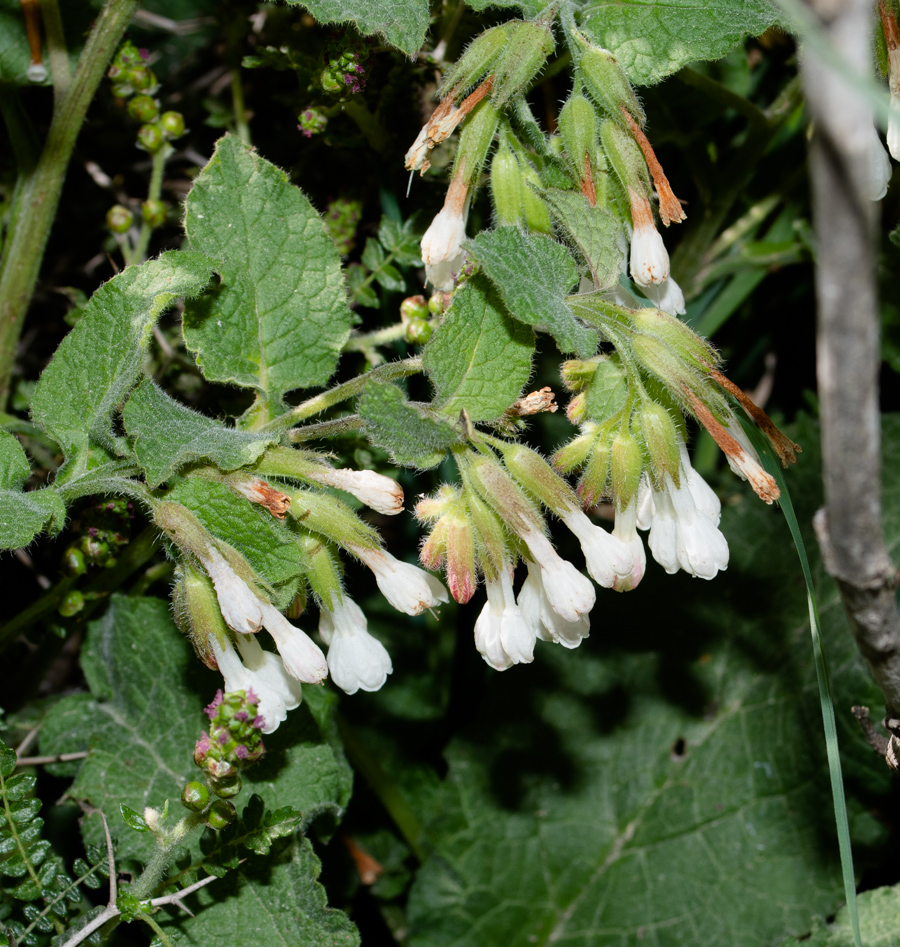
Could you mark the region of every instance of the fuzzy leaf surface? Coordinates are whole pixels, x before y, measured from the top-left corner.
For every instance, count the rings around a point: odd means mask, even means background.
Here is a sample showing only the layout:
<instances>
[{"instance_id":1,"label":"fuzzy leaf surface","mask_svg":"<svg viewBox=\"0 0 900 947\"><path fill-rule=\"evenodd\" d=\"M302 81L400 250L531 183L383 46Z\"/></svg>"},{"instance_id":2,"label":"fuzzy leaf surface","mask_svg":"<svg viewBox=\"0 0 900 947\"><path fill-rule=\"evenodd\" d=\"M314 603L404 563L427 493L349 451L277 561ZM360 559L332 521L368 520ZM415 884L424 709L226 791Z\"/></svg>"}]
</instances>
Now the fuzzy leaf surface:
<instances>
[{"instance_id":1,"label":"fuzzy leaf surface","mask_svg":"<svg viewBox=\"0 0 900 947\"><path fill-rule=\"evenodd\" d=\"M305 7L320 23L344 23L351 20L363 36L377 34L385 38L388 43L411 57L415 55L423 44L429 24L429 6L427 0L302 0L288 0L289 5Z\"/></svg>"},{"instance_id":2,"label":"fuzzy leaf surface","mask_svg":"<svg viewBox=\"0 0 900 947\"><path fill-rule=\"evenodd\" d=\"M601 635L593 635L574 652L540 642L527 675L493 675L471 725L453 740L446 753L450 770L435 801L428 803L424 842L433 848L412 889L408 913L413 947L551 944L634 945L728 944L732 947L762 947L808 933L815 919L830 916L844 900L828 780L805 597L795 552L780 512L759 502L742 483L725 479L722 528L732 550L728 572L703 585L685 574L665 576L652 560L637 595L604 597ZM877 704L879 699L851 637L835 586L825 578L818 597L846 774L852 825L873 846L885 835L868 813L873 793L885 793L891 777L865 743L849 710L851 703ZM810 523L822 495L816 429L808 422L792 433L805 450L788 477L809 552L817 551ZM894 553L900 540L900 425L896 416L885 423L885 530ZM559 542L560 552L580 563L577 551Z\"/></svg>"},{"instance_id":3,"label":"fuzzy leaf surface","mask_svg":"<svg viewBox=\"0 0 900 947\"><path fill-rule=\"evenodd\" d=\"M322 867L308 839L300 837L284 844L275 857L252 857L235 871L184 900L196 917L188 918L184 913L166 909L170 918L163 923L167 930L177 929L181 935L179 943L209 947L232 947L237 944L282 945L302 945L306 947L358 947L360 940L356 927L343 912L327 907L326 892L317 879Z\"/></svg>"},{"instance_id":4,"label":"fuzzy leaf surface","mask_svg":"<svg viewBox=\"0 0 900 947\"><path fill-rule=\"evenodd\" d=\"M510 314L520 322L546 330L554 337L561 352L574 353L583 358L590 358L596 350L597 334L577 321L565 302L565 297L578 280L578 272L566 248L544 235L523 233L515 227L501 227L493 231L482 233L464 245L497 288Z\"/></svg>"},{"instance_id":5,"label":"fuzzy leaf surface","mask_svg":"<svg viewBox=\"0 0 900 947\"><path fill-rule=\"evenodd\" d=\"M436 406L455 421L464 408L473 422L498 418L519 396L530 375L534 344L534 333L521 323L509 317L497 292L485 278L477 276L467 282L454 297L453 304L424 350L423 362L437 390Z\"/></svg>"},{"instance_id":6,"label":"fuzzy leaf surface","mask_svg":"<svg viewBox=\"0 0 900 947\"><path fill-rule=\"evenodd\" d=\"M190 246L220 259L221 284L185 309L184 338L207 379L256 389L264 399L276 406L283 394L296 388L323 385L332 374L352 323L337 250L321 219L300 189L290 184L286 173L247 147L237 136L227 135L218 142L214 156L195 181L185 205L185 229Z\"/></svg>"},{"instance_id":7,"label":"fuzzy leaf surface","mask_svg":"<svg viewBox=\"0 0 900 947\"><path fill-rule=\"evenodd\" d=\"M900 928L900 890L896 887L882 887L859 894L857 900L861 939L865 947L893 947L897 940L897 933ZM833 922L826 925L820 922L815 925L810 936L802 938L802 947L854 947L854 939L849 915L846 906L839 910ZM796 938L785 942L781 947L801 947L801 941Z\"/></svg>"},{"instance_id":8,"label":"fuzzy leaf surface","mask_svg":"<svg viewBox=\"0 0 900 947\"><path fill-rule=\"evenodd\" d=\"M140 813L147 805L159 808L168 797L170 801L170 819L179 817L179 796L186 781L199 777L192 759L193 745L209 722L202 711L222 682L221 677L203 666L171 619L169 603L155 598L135 599L114 595L103 618L90 623L81 662L91 692L64 697L50 712L41 731L41 753L55 754L88 750L88 757L80 764L59 764L53 771L68 776L77 765L77 775L68 795L104 810L121 859L146 861L153 850L153 835L127 829L119 809L121 803ZM343 767L302 704L275 733L265 736L266 753L258 763L243 774L244 789L239 804L255 791L271 810L286 805L308 813L346 803L346 780ZM82 829L86 844L102 844L103 832L99 818L85 818ZM195 836L190 846L195 862L200 863L199 842Z\"/></svg>"},{"instance_id":9,"label":"fuzzy leaf surface","mask_svg":"<svg viewBox=\"0 0 900 947\"><path fill-rule=\"evenodd\" d=\"M41 377L32 399L32 416L62 447L68 461L81 470L86 466L88 446L95 444L119 456L127 454L127 446L114 436L111 428L113 412L140 377L142 359L156 319L179 298L196 295L207 285L215 265L214 261L200 253L169 251L152 261L129 267L99 288L86 304L82 318L62 342Z\"/></svg>"},{"instance_id":10,"label":"fuzzy leaf surface","mask_svg":"<svg viewBox=\"0 0 900 947\"><path fill-rule=\"evenodd\" d=\"M0 549L13 549L25 546L47 525L58 531L65 522L66 514L65 505L52 487L26 492L21 489L31 472L25 452L15 435L0 430Z\"/></svg>"},{"instance_id":11,"label":"fuzzy leaf surface","mask_svg":"<svg viewBox=\"0 0 900 947\"><path fill-rule=\"evenodd\" d=\"M274 591L276 603L280 609L288 606L295 593L302 565L302 552L296 537L285 524L277 520L260 506L237 494L223 484L191 475L180 481L167 496L191 510L210 533L234 547L245 557L251 566Z\"/></svg>"},{"instance_id":12,"label":"fuzzy leaf surface","mask_svg":"<svg viewBox=\"0 0 900 947\"><path fill-rule=\"evenodd\" d=\"M602 359L586 392L586 411L588 419L599 423L608 419L625 405L627 394L627 385L625 371L618 362L610 359Z\"/></svg>"},{"instance_id":13,"label":"fuzzy leaf surface","mask_svg":"<svg viewBox=\"0 0 900 947\"><path fill-rule=\"evenodd\" d=\"M621 226L609 212L598 206L591 206L586 197L579 192L550 188L542 194L551 211L563 230L580 251L589 265L595 289L602 290L618 285L621 264L625 250L625 242L619 239Z\"/></svg>"},{"instance_id":14,"label":"fuzzy leaf surface","mask_svg":"<svg viewBox=\"0 0 900 947\"><path fill-rule=\"evenodd\" d=\"M134 452L151 488L161 484L187 463L208 459L222 471L230 471L255 462L276 438L230 428L183 405L164 392L151 379L145 379L133 392L123 410L123 420L127 432L134 440Z\"/></svg>"},{"instance_id":15,"label":"fuzzy leaf surface","mask_svg":"<svg viewBox=\"0 0 900 947\"><path fill-rule=\"evenodd\" d=\"M693 60L709 60L721 58L737 46L748 36L758 36L782 20L775 6L765 0L634 0L602 0L595 2L588 1L581 7L581 28L589 39L612 52L633 82L638 85L654 84Z\"/></svg>"},{"instance_id":16,"label":"fuzzy leaf surface","mask_svg":"<svg viewBox=\"0 0 900 947\"><path fill-rule=\"evenodd\" d=\"M429 410L428 406L410 403L398 387L392 384L372 382L358 400L358 413L366 422L367 436L373 444L388 451L395 463L425 469L435 466L441 462L447 449L460 440L458 432L448 423Z\"/></svg>"}]
</instances>

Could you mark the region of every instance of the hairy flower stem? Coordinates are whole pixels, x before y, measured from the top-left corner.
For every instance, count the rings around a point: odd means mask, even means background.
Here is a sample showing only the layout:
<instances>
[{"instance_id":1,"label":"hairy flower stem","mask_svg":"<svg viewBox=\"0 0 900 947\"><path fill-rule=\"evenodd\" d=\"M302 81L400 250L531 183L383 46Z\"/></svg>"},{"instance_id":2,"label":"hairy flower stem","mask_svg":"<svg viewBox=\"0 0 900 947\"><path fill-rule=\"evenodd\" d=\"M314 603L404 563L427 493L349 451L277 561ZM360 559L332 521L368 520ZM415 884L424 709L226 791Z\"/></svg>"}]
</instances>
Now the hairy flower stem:
<instances>
[{"instance_id":1,"label":"hairy flower stem","mask_svg":"<svg viewBox=\"0 0 900 947\"><path fill-rule=\"evenodd\" d=\"M151 179L148 189L147 201L159 201L161 196L163 176L167 160L173 150L170 146L165 146L153 155ZM133 251L129 254L130 258L126 258L126 263L142 263L146 258L152 229L145 219L141 228L139 237Z\"/></svg>"},{"instance_id":2,"label":"hairy flower stem","mask_svg":"<svg viewBox=\"0 0 900 947\"><path fill-rule=\"evenodd\" d=\"M131 888L131 893L139 900L146 900L152 895L164 873L168 868L174 858L176 849L193 830L206 822L206 810L199 812L190 812L177 823L171 831L157 834L157 847L140 876Z\"/></svg>"},{"instance_id":3,"label":"hairy flower stem","mask_svg":"<svg viewBox=\"0 0 900 947\"><path fill-rule=\"evenodd\" d=\"M25 316L38 276L48 237L57 209L68 164L86 112L114 52L137 5L137 0L108 0L96 21L65 93L57 98L50 128L42 153L34 170L25 176L13 216L16 226L10 237L0 271L0 410L6 406L15 355Z\"/></svg>"}]
</instances>

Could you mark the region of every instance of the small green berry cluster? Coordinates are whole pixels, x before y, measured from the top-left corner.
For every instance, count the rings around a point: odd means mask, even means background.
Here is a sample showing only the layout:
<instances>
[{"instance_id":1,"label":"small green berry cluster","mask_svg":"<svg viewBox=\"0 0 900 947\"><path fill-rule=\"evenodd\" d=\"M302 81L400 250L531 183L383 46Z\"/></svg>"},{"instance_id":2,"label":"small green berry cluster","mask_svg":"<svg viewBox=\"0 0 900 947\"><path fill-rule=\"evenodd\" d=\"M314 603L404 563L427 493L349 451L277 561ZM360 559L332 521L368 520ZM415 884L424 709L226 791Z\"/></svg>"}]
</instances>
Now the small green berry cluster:
<instances>
[{"instance_id":1,"label":"small green berry cluster","mask_svg":"<svg viewBox=\"0 0 900 947\"><path fill-rule=\"evenodd\" d=\"M321 85L323 90L334 95L338 95L348 92L352 94L358 93L365 88L367 73L374 61L374 56L360 40L348 39L343 33L336 36L327 44L325 54L326 59L325 66L320 76Z\"/></svg>"},{"instance_id":2,"label":"small green berry cluster","mask_svg":"<svg viewBox=\"0 0 900 947\"><path fill-rule=\"evenodd\" d=\"M298 115L298 128L306 138L310 138L314 135L320 134L325 130L328 121L327 116L318 109L310 106Z\"/></svg>"}]
</instances>

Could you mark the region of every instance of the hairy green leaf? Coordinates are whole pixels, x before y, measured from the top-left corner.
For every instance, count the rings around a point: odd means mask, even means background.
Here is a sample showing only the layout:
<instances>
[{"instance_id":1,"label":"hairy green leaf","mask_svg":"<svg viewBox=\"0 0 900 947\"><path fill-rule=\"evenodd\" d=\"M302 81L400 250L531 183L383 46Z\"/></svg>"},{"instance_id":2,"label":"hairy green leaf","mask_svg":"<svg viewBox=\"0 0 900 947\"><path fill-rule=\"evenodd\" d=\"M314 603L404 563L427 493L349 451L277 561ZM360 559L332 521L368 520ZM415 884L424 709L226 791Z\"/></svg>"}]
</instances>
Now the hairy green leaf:
<instances>
[{"instance_id":1,"label":"hairy green leaf","mask_svg":"<svg viewBox=\"0 0 900 947\"><path fill-rule=\"evenodd\" d=\"M321 219L299 188L291 185L286 174L245 145L237 136L227 135L218 142L214 156L195 181L185 205L185 230L191 247L221 259L221 284L185 309L184 337L207 379L255 388L274 408L286 391L324 384L332 374L352 323L337 250Z\"/></svg>"},{"instance_id":2,"label":"hairy green leaf","mask_svg":"<svg viewBox=\"0 0 900 947\"><path fill-rule=\"evenodd\" d=\"M600 630L574 652L539 642L534 665L491 677L486 701L472 711L475 723L449 745L449 772L424 828L423 843L433 851L414 884L409 907L412 946L585 943L598 947L651 942L667 947L685 943L759 947L808 932L814 918L832 914L844 897L825 765L820 710L806 623L808 614L795 553L780 512L759 502L744 485L730 479L721 523L732 552L728 573L707 584L683 575L665 576L652 562L639 589L626 597L599 592ZM856 825L872 845L883 833L866 813L874 786L886 788L889 774L864 742L848 709L852 702L874 704L879 699L854 644L834 584L827 579L820 594L821 611L843 746L856 782L866 781L865 808L851 798ZM789 476L801 523L809 524L821 496L815 427L807 423L793 434L805 451ZM900 539L900 425L895 417L885 425L886 532L894 549Z\"/></svg>"},{"instance_id":3,"label":"hairy green leaf","mask_svg":"<svg viewBox=\"0 0 900 947\"><path fill-rule=\"evenodd\" d=\"M562 229L583 255L590 268L592 280L597 291L617 286L626 247L621 225L611 213L598 206L592 206L581 192L550 188L541 193Z\"/></svg>"},{"instance_id":4,"label":"hairy green leaf","mask_svg":"<svg viewBox=\"0 0 900 947\"><path fill-rule=\"evenodd\" d=\"M31 473L27 457L16 436L0 430L0 549L13 549L25 546L47 525L55 532L62 528L66 517L65 505L52 487L23 493L22 486Z\"/></svg>"},{"instance_id":5,"label":"hairy green leaf","mask_svg":"<svg viewBox=\"0 0 900 947\"><path fill-rule=\"evenodd\" d=\"M371 382L358 400L358 412L366 422L367 436L374 445L388 451L395 463L425 469L435 466L440 463L449 447L460 441L460 434L427 406L408 402L400 389L394 384Z\"/></svg>"},{"instance_id":6,"label":"hairy green leaf","mask_svg":"<svg viewBox=\"0 0 900 947\"><path fill-rule=\"evenodd\" d=\"M343 912L327 907L325 890L318 881L321 866L308 839L299 838L286 843L275 857L252 858L227 877L215 882L185 900L196 917L188 918L183 912L169 911L169 918L164 924L167 930L175 928L181 932L181 943L206 947L233 947L237 944L280 945L302 945L306 947L358 947L360 940L356 928Z\"/></svg>"},{"instance_id":7,"label":"hairy green leaf","mask_svg":"<svg viewBox=\"0 0 900 947\"><path fill-rule=\"evenodd\" d=\"M598 365L590 384L586 391L586 415L588 419L597 422L604 422L624 406L627 395L627 385L625 371L618 362L604 357Z\"/></svg>"},{"instance_id":8,"label":"hairy green leaf","mask_svg":"<svg viewBox=\"0 0 900 947\"><path fill-rule=\"evenodd\" d=\"M453 304L424 350L423 361L437 390L436 407L456 421L462 408L467 411L472 422L497 419L519 396L530 375L534 344L533 331L509 317L497 292L485 278L478 276L470 280L454 295Z\"/></svg>"},{"instance_id":9,"label":"hairy green leaf","mask_svg":"<svg viewBox=\"0 0 900 947\"><path fill-rule=\"evenodd\" d=\"M857 901L862 942L867 947L894 947L900 927L900 890L896 887L882 887L859 894ZM854 939L847 909L842 907L831 924L817 922L814 926L811 935L785 941L781 947L853 947Z\"/></svg>"},{"instance_id":10,"label":"hairy green leaf","mask_svg":"<svg viewBox=\"0 0 900 947\"><path fill-rule=\"evenodd\" d=\"M201 710L221 685L221 676L204 668L172 621L168 603L154 598L136 599L115 595L104 617L90 624L81 660L91 693L66 696L50 712L41 730L41 752L51 754L88 750L68 794L105 812L121 858L128 865L135 860L146 862L154 847L153 835L127 830L119 811L120 803L140 812L147 806L161 807L167 798L177 814L183 784L199 775L192 759L193 746L207 722ZM306 814L346 804L346 772L304 705L289 714L288 719L275 733L265 736L266 755L243 774L244 792L260 794L267 807L290 806ZM82 830L87 844L103 843L103 830L98 818L85 818ZM196 837L189 846L195 863L202 861ZM65 772L74 764L63 764L54 771Z\"/></svg>"},{"instance_id":11,"label":"hairy green leaf","mask_svg":"<svg viewBox=\"0 0 900 947\"><path fill-rule=\"evenodd\" d=\"M332 23L341 24L352 21L362 35L380 34L390 44L412 57L418 52L424 41L429 24L429 5L427 0L403 0L402 4L394 0L288 0L289 4L304 7L321 23Z\"/></svg>"},{"instance_id":12,"label":"hairy green leaf","mask_svg":"<svg viewBox=\"0 0 900 947\"><path fill-rule=\"evenodd\" d=\"M278 607L285 608L294 597L302 567L302 552L297 539L288 526L277 520L260 506L252 503L222 484L193 475L180 481L167 496L190 509L210 533L228 543L240 552L266 583L274 589Z\"/></svg>"},{"instance_id":13,"label":"hairy green leaf","mask_svg":"<svg viewBox=\"0 0 900 947\"><path fill-rule=\"evenodd\" d=\"M228 471L253 463L276 438L230 428L196 412L174 400L149 379L145 379L133 392L123 409L123 421L127 432L134 440L134 452L151 488L161 484L187 463L208 459L221 470Z\"/></svg>"},{"instance_id":14,"label":"hairy green leaf","mask_svg":"<svg viewBox=\"0 0 900 947\"><path fill-rule=\"evenodd\" d=\"M142 358L156 319L180 297L197 295L208 282L216 263L201 253L171 251L138 266L131 266L99 288L85 306L82 318L62 342L41 377L32 399L32 417L60 444L67 458L68 477L86 469L88 446L94 442L113 454L124 456L128 447L112 434L112 414L140 376ZM66 480L66 471L58 478Z\"/></svg>"},{"instance_id":15,"label":"hairy green leaf","mask_svg":"<svg viewBox=\"0 0 900 947\"><path fill-rule=\"evenodd\" d=\"M523 323L547 330L554 338L563 353L574 353L583 358L590 358L596 350L597 334L577 321L565 302L565 297L578 280L578 272L566 248L544 235L524 233L514 227L503 227L482 233L464 245L497 288L510 314Z\"/></svg>"}]
</instances>

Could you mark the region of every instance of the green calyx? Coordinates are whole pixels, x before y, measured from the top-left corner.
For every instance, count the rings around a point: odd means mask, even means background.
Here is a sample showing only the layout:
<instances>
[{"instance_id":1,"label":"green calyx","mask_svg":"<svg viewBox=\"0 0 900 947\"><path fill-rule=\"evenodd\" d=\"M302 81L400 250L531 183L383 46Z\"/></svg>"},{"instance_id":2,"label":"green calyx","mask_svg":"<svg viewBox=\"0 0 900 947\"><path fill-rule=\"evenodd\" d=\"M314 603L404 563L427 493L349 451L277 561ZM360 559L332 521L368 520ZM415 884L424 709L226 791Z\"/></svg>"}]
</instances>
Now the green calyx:
<instances>
[{"instance_id":1,"label":"green calyx","mask_svg":"<svg viewBox=\"0 0 900 947\"><path fill-rule=\"evenodd\" d=\"M439 96L443 99L453 91L457 98L488 75L504 50L511 34L515 31L519 21L511 21L489 29L476 37L446 75L439 90Z\"/></svg>"},{"instance_id":2,"label":"green calyx","mask_svg":"<svg viewBox=\"0 0 900 947\"><path fill-rule=\"evenodd\" d=\"M473 109L463 126L460 136L458 149L453 171L454 178L462 174L466 183L470 185L477 181L493 141L500 119L500 110L486 97Z\"/></svg>"},{"instance_id":3,"label":"green calyx","mask_svg":"<svg viewBox=\"0 0 900 947\"><path fill-rule=\"evenodd\" d=\"M520 225L523 220L523 209L524 185L518 159L506 143L502 142L491 162L490 179L490 186L498 225Z\"/></svg>"},{"instance_id":4,"label":"green calyx","mask_svg":"<svg viewBox=\"0 0 900 947\"><path fill-rule=\"evenodd\" d=\"M595 161L598 141L598 123L595 109L584 96L576 93L570 96L560 113L559 120L559 131L562 138L569 167L576 181L581 182L590 173L592 183L596 175Z\"/></svg>"},{"instance_id":5,"label":"green calyx","mask_svg":"<svg viewBox=\"0 0 900 947\"><path fill-rule=\"evenodd\" d=\"M603 48L590 44L576 33L575 37L581 48L581 54L578 66L578 74L588 94L598 106L604 109L616 121L624 125L625 121L620 110L623 106L642 127L647 122L642 107L624 71L612 54Z\"/></svg>"},{"instance_id":6,"label":"green calyx","mask_svg":"<svg viewBox=\"0 0 900 947\"><path fill-rule=\"evenodd\" d=\"M622 429L612 440L610 451L610 488L618 508L625 509L637 495L643 466L642 453L638 440L628 429Z\"/></svg>"},{"instance_id":7,"label":"green calyx","mask_svg":"<svg viewBox=\"0 0 900 947\"><path fill-rule=\"evenodd\" d=\"M613 120L607 120L601 123L600 136L603 149L608 161L622 186L627 192L629 188L635 189L649 184L649 177L644 157L639 146L630 133Z\"/></svg>"},{"instance_id":8,"label":"green calyx","mask_svg":"<svg viewBox=\"0 0 900 947\"><path fill-rule=\"evenodd\" d=\"M518 484L556 514L562 514L578 506L577 498L571 488L538 453L520 444L507 444L502 449L504 464Z\"/></svg>"},{"instance_id":9,"label":"green calyx","mask_svg":"<svg viewBox=\"0 0 900 947\"><path fill-rule=\"evenodd\" d=\"M644 401L635 417L635 429L643 443L649 460L649 472L655 484L660 488L664 487L666 474L678 485L679 480L680 460L677 438L677 429L670 414L664 407L653 401Z\"/></svg>"},{"instance_id":10,"label":"green calyx","mask_svg":"<svg viewBox=\"0 0 900 947\"><path fill-rule=\"evenodd\" d=\"M499 109L505 106L517 95L522 93L540 71L555 47L552 31L549 26L541 22L522 21L518 23L511 31L506 43L494 67L494 79L491 96L494 103Z\"/></svg>"}]
</instances>

